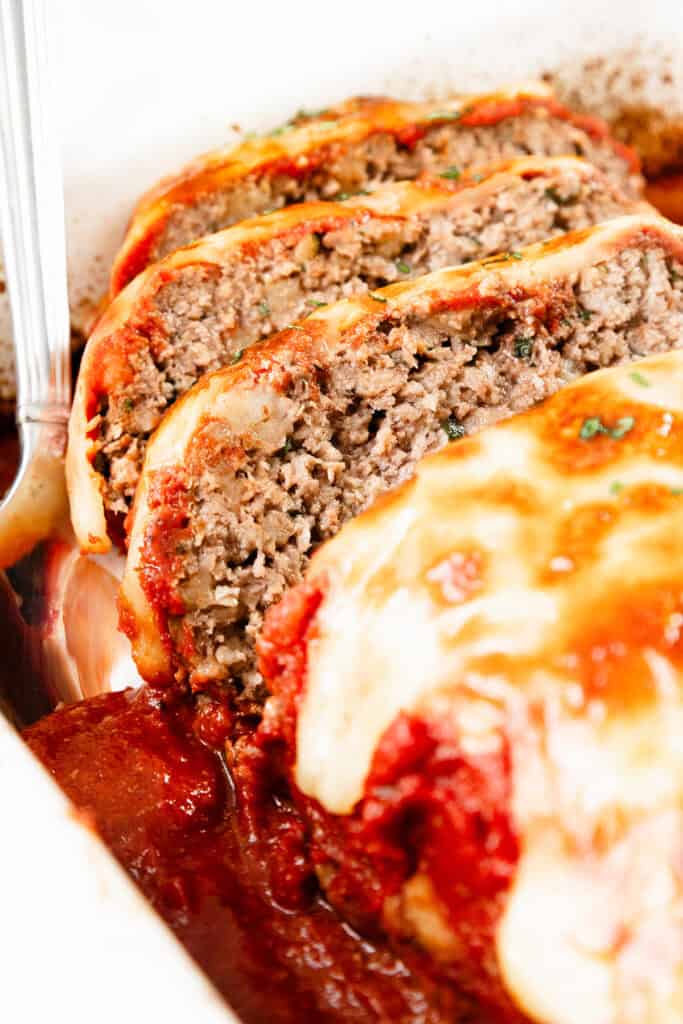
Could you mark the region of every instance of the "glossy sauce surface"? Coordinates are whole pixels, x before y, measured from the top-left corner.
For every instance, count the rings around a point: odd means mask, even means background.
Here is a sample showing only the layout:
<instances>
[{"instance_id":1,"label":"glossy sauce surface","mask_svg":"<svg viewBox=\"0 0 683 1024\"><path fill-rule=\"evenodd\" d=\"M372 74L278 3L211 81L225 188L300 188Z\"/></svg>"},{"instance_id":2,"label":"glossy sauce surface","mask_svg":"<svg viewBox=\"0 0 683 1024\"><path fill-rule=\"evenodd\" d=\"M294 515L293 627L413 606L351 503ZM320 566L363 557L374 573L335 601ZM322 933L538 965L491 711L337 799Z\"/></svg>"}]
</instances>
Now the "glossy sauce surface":
<instances>
[{"instance_id":1,"label":"glossy sauce surface","mask_svg":"<svg viewBox=\"0 0 683 1024\"><path fill-rule=\"evenodd\" d=\"M480 1013L472 1013L453 991L431 980L424 960L408 946L402 960L381 946L364 940L341 922L319 896L310 865L304 856L302 824L283 798L268 789L248 755L232 779L218 750L230 724L224 710L210 707L198 713L185 703L164 708L152 693L127 691L98 697L59 710L28 729L24 736L32 749L95 828L171 928L245 1022L277 1024L395 1021L416 1024L485 1024Z\"/></svg>"}]
</instances>

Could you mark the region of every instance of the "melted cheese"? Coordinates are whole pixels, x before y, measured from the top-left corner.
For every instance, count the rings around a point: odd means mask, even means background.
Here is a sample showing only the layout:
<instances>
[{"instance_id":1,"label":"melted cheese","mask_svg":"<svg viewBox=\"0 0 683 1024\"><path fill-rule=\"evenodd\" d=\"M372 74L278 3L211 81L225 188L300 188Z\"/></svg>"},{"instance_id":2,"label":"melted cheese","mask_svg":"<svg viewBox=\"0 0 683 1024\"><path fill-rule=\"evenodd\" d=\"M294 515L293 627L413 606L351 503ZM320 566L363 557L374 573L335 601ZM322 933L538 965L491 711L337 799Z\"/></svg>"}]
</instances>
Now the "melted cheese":
<instances>
[{"instance_id":1,"label":"melted cheese","mask_svg":"<svg viewBox=\"0 0 683 1024\"><path fill-rule=\"evenodd\" d=\"M595 374L566 389L541 408L425 459L412 483L347 527L314 557L308 576L326 578L297 726L296 782L332 813L348 814L361 797L378 742L400 711L450 716L463 745L493 742L503 728L511 742L513 818L524 851L498 935L498 956L512 997L535 1019L561 1024L640 1024L679 1020L683 1014L683 642L683 353L670 353ZM607 430L626 424L624 436L580 438L582 423L595 416ZM458 587L458 569L475 553L474 567Z\"/></svg>"}]
</instances>

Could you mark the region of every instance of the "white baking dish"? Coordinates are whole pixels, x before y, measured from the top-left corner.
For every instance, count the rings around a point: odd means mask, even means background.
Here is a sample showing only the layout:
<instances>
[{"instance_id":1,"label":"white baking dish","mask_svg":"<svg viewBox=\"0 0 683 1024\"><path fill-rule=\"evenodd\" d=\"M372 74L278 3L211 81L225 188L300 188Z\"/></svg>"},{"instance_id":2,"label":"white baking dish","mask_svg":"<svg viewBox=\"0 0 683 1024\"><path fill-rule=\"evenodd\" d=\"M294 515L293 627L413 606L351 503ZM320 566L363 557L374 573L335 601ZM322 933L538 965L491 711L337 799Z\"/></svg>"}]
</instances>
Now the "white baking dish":
<instances>
[{"instance_id":1,"label":"white baking dish","mask_svg":"<svg viewBox=\"0 0 683 1024\"><path fill-rule=\"evenodd\" d=\"M562 68L564 83L582 85L582 100L604 111L606 102L645 100L683 112L683 14L679 0L620 0L560 0L458 5L432 0L414 4L349 2L339 8L304 0L292 8L278 3L231 5L210 1L152 0L63 0L52 9L60 61L72 310L76 320L99 299L113 253L135 197L155 179L204 149L226 142L238 129L258 130L282 121L297 107L319 107L353 93L383 92L412 98L480 89ZM0 777L3 795L0 858L2 878L0 1019L15 1024L48 1019L72 1022L150 1020L208 1022L233 1019L201 975L4 722L0 721ZM592 58L608 58L587 76L581 65ZM0 341L7 338L6 312L0 309Z\"/></svg>"}]
</instances>

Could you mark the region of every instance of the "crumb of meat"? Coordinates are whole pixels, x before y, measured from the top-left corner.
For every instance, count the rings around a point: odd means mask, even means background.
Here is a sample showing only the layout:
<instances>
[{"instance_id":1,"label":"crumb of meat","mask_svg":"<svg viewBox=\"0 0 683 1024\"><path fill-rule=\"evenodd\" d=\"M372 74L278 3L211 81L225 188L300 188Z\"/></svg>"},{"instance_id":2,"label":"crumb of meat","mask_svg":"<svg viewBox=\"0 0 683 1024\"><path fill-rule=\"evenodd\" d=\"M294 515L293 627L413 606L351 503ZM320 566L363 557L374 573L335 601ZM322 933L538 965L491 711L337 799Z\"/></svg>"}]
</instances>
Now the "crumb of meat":
<instances>
[{"instance_id":1,"label":"crumb of meat","mask_svg":"<svg viewBox=\"0 0 683 1024\"><path fill-rule=\"evenodd\" d=\"M171 403L190 388L201 375L231 363L249 345L327 303L451 265L456 265L591 225L627 210L630 202L603 175L565 166L531 179L516 178L488 194L478 189L476 201L430 211L407 219L358 217L327 233L310 232L294 239L273 238L246 255L237 252L220 267L185 267L156 293L150 335L154 339L130 357L136 372L133 382L109 394L100 422L98 466L104 477L104 500L109 513L125 516L132 500L148 438Z\"/></svg>"},{"instance_id":2,"label":"crumb of meat","mask_svg":"<svg viewBox=\"0 0 683 1024\"><path fill-rule=\"evenodd\" d=\"M340 349L313 375L282 353L291 380L282 397L282 438L269 447L252 441L237 472L221 453L239 442L219 420L208 423L194 437L184 472L189 490L189 521L193 526L174 582L187 611L169 620L172 638L192 636L195 654L185 667L194 686L229 683L251 698L259 695L261 683L255 664L254 643L265 609L301 578L311 551L382 493L411 477L416 461L460 436L535 405L566 383L590 371L681 345L683 338L683 265L674 265L662 249L644 242L553 286L551 304L540 304L537 297L495 308L438 313L416 306L411 313L393 321L389 315L352 350Z\"/></svg>"},{"instance_id":3,"label":"crumb of meat","mask_svg":"<svg viewBox=\"0 0 683 1024\"><path fill-rule=\"evenodd\" d=\"M538 107L490 126L464 127L454 121L433 126L413 146L402 145L392 134L379 132L349 148L335 147L312 175L295 177L286 174L272 175L262 173L239 181L236 186L204 195L191 205L177 204L150 258L156 259L202 236L264 211L308 199L330 199L339 193L371 188L384 181L413 179L423 172L437 173L452 164L462 167L478 166L498 159L532 154L554 156L573 154L585 157L606 172L610 178L633 194L640 186L639 176L633 176L624 159L615 152L609 140L597 141L573 123L552 116L544 107Z\"/></svg>"}]
</instances>

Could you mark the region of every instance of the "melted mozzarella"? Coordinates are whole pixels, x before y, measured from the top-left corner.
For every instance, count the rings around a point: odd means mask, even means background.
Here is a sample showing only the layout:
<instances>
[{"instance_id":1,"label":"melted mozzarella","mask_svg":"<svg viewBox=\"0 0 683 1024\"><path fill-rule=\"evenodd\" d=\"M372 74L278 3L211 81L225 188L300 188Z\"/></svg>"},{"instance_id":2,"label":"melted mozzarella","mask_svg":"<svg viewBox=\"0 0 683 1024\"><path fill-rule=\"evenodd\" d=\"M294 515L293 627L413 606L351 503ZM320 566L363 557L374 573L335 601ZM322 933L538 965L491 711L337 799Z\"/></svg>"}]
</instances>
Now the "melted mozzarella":
<instances>
[{"instance_id":1,"label":"melted mozzarella","mask_svg":"<svg viewBox=\"0 0 683 1024\"><path fill-rule=\"evenodd\" d=\"M512 811L523 854L498 933L498 957L511 995L533 1018L558 1024L637 1024L680 1020L683 1013L683 685L683 353L670 353L630 366L594 374L566 389L541 408L425 460L412 483L353 523L315 556L308 576L326 578L298 721L296 782L330 812L348 814L360 798L379 742L400 711L450 716L464 748L482 741L482 705L491 708L489 736L504 730L511 742ZM580 438L582 423L598 415L606 430L627 423L623 436ZM479 567L461 579L462 565Z\"/></svg>"}]
</instances>

